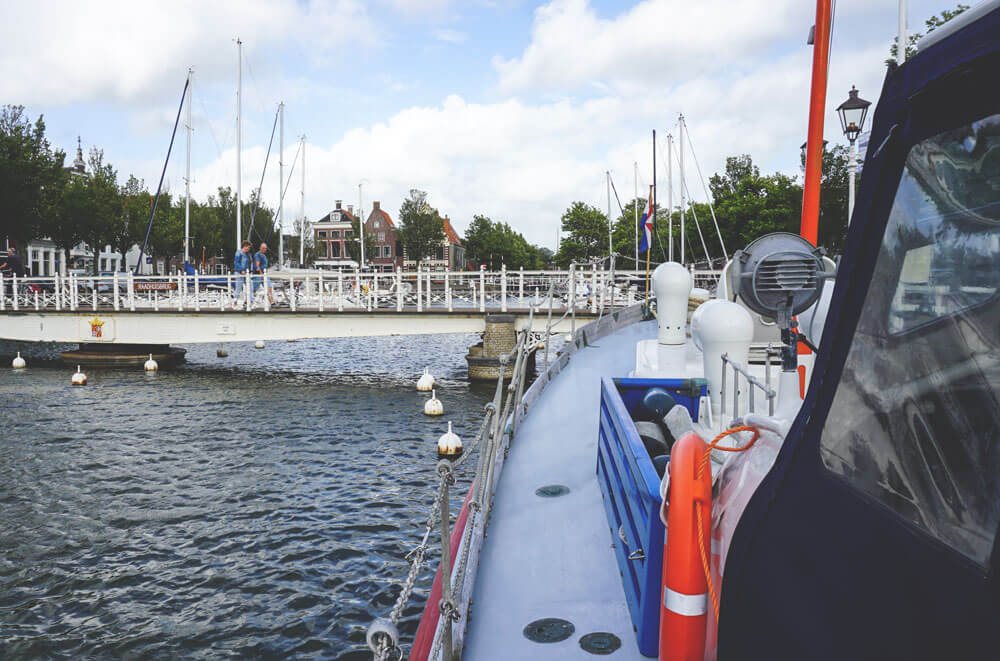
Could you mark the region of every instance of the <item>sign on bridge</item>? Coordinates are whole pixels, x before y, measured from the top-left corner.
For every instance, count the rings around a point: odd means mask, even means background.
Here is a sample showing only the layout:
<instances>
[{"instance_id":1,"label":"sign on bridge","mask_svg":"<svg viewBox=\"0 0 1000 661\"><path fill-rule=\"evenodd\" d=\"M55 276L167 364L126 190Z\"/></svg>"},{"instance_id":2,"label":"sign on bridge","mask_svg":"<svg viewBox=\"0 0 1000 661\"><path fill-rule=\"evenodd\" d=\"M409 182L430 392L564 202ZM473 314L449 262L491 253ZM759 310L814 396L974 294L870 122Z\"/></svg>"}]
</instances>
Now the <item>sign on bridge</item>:
<instances>
[{"instance_id":1,"label":"sign on bridge","mask_svg":"<svg viewBox=\"0 0 1000 661\"><path fill-rule=\"evenodd\" d=\"M178 289L177 282L170 282L164 281L162 282L134 282L133 285L135 291L174 291Z\"/></svg>"}]
</instances>

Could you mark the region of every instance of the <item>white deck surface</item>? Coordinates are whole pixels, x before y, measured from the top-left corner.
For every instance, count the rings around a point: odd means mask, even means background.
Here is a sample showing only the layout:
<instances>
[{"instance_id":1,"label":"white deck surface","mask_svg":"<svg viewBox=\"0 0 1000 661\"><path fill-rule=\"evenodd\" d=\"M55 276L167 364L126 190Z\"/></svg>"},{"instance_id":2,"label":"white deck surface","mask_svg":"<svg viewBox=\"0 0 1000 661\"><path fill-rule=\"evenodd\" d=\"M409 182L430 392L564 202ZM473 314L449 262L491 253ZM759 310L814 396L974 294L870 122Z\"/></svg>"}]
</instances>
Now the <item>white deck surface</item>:
<instances>
[{"instance_id":1,"label":"white deck surface","mask_svg":"<svg viewBox=\"0 0 1000 661\"><path fill-rule=\"evenodd\" d=\"M634 368L636 341L656 336L656 322L643 322L622 328L574 354L565 369L550 383L529 412L513 441L499 481L474 591L469 630L463 657L474 661L496 659L586 659L596 657L580 648L579 639L587 633L610 632L622 640L621 648L609 656L616 659L645 659L639 654L596 476L600 376L624 377ZM551 617L568 620L576 627L573 635L562 643L534 644L522 635L524 627L534 620ZM536 488L554 483L570 487L569 495L546 499L535 495Z\"/></svg>"}]
</instances>

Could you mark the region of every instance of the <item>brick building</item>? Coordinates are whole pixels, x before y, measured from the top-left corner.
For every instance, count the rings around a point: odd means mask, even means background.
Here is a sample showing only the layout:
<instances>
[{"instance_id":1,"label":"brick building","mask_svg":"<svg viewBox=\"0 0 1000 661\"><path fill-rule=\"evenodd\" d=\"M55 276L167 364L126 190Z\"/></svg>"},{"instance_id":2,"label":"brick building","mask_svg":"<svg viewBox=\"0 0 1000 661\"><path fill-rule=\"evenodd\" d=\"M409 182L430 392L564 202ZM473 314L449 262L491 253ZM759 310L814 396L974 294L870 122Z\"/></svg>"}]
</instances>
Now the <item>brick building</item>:
<instances>
[{"instance_id":1,"label":"brick building","mask_svg":"<svg viewBox=\"0 0 1000 661\"><path fill-rule=\"evenodd\" d=\"M355 218L352 204L343 209L341 200L336 200L334 209L328 214L312 225L314 242L319 249L319 255L313 264L318 268L339 270L344 269L352 269L358 267L358 262L350 258L347 244L355 240L352 224Z\"/></svg>"},{"instance_id":2,"label":"brick building","mask_svg":"<svg viewBox=\"0 0 1000 661\"><path fill-rule=\"evenodd\" d=\"M376 271L392 271L403 266L403 252L395 225L388 213L380 208L380 201L374 201L372 211L365 222L365 234L366 238L370 237L374 245L373 254L369 255L366 251L365 260L366 264Z\"/></svg>"}]
</instances>

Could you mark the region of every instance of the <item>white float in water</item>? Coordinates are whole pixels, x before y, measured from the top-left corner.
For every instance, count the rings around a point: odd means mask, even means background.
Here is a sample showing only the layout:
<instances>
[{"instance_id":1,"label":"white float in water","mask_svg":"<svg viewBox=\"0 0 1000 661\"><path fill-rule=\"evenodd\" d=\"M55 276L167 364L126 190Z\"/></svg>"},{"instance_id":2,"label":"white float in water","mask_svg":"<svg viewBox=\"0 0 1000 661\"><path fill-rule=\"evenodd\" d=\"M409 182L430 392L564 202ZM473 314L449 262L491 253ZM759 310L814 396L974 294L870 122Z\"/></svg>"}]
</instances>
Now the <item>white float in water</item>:
<instances>
[{"instance_id":1,"label":"white float in water","mask_svg":"<svg viewBox=\"0 0 1000 661\"><path fill-rule=\"evenodd\" d=\"M147 372L156 372L158 369L158 364L153 358L151 352L149 358L144 364L144 370Z\"/></svg>"},{"instance_id":2,"label":"white float in water","mask_svg":"<svg viewBox=\"0 0 1000 661\"><path fill-rule=\"evenodd\" d=\"M417 391L431 391L436 384L434 377L429 373L429 369L425 366L423 374L419 378L417 384Z\"/></svg>"},{"instance_id":3,"label":"white float in water","mask_svg":"<svg viewBox=\"0 0 1000 661\"><path fill-rule=\"evenodd\" d=\"M87 376L80 370L80 366L78 365L76 373L74 373L71 380L71 384L75 386L81 386L87 384Z\"/></svg>"},{"instance_id":4,"label":"white float in water","mask_svg":"<svg viewBox=\"0 0 1000 661\"><path fill-rule=\"evenodd\" d=\"M257 340L255 343L254 347L257 349L262 349L266 346L263 340Z\"/></svg>"},{"instance_id":5,"label":"white float in water","mask_svg":"<svg viewBox=\"0 0 1000 661\"><path fill-rule=\"evenodd\" d=\"M12 367L15 369L24 369L26 366L26 362L21 356L20 352L18 352L16 357L12 360Z\"/></svg>"},{"instance_id":6,"label":"white float in water","mask_svg":"<svg viewBox=\"0 0 1000 661\"><path fill-rule=\"evenodd\" d=\"M424 407L424 411L425 415L435 416L442 415L444 412L442 402L436 398L436 391L432 389L432 395L430 399L426 400Z\"/></svg>"},{"instance_id":7,"label":"white float in water","mask_svg":"<svg viewBox=\"0 0 1000 661\"><path fill-rule=\"evenodd\" d=\"M452 422L448 421L448 431L439 438L438 443L438 453L440 458L445 458L454 459L462 454L462 442L459 436L452 431Z\"/></svg>"}]
</instances>

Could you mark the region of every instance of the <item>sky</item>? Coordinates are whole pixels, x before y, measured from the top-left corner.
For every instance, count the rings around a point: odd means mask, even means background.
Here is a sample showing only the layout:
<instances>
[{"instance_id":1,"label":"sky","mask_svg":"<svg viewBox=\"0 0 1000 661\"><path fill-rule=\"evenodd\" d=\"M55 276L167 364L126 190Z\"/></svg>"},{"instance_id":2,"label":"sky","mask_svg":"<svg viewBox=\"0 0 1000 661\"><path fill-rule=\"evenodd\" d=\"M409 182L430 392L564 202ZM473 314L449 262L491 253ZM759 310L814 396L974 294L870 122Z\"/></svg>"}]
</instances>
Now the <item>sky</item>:
<instances>
[{"instance_id":1,"label":"sky","mask_svg":"<svg viewBox=\"0 0 1000 661\"><path fill-rule=\"evenodd\" d=\"M535 244L554 247L562 212L576 199L607 209L606 170L624 204L637 188L644 198L652 181L652 130L657 130L659 199L666 200L666 133L678 136L677 117L683 112L690 136L685 149L686 186L696 201L707 199L700 180L724 168L726 156L750 154L763 171L799 175L799 149L806 133L812 48L805 43L816 7L806 0L642 0L555 0L543 3L502 0L177 1L101 0L91 3L42 0L9 6L0 29L0 102L24 105L31 118L43 113L51 141L73 158L79 135L85 150L98 146L123 181L132 173L156 190L189 66L193 70L191 170L192 196L203 200L220 186L236 186L237 37L243 42L243 196L259 186L278 103L284 101L284 158L287 183L284 202L286 229L301 212L303 163L298 137L305 135L305 214L313 221L329 212L337 199L358 206L360 185L366 211L375 199L395 218L409 188L426 190L429 201L462 232L477 213L508 223ZM845 142L834 110L855 84L862 97L877 103L889 47L898 29L896 0L840 0L835 6L825 137L833 143ZM174 194L183 194L186 140L183 115L163 184ZM909 0L910 32L954 2ZM268 206L278 206L277 134L261 193Z\"/></svg>"}]
</instances>

